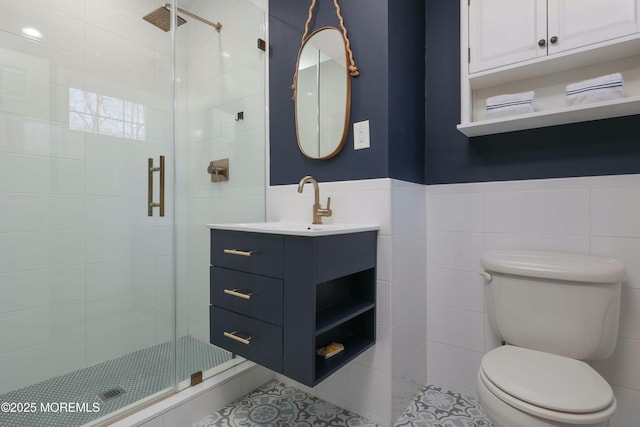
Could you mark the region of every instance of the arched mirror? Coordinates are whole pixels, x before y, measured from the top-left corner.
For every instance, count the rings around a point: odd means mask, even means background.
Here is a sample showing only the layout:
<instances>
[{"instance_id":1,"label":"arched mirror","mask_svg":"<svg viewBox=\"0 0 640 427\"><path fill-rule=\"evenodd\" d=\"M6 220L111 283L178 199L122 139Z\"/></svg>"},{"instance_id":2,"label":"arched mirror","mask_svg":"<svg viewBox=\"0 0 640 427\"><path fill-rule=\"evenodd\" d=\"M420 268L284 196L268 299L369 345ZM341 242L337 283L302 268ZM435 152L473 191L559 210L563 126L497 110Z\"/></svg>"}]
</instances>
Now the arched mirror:
<instances>
[{"instance_id":1,"label":"arched mirror","mask_svg":"<svg viewBox=\"0 0 640 427\"><path fill-rule=\"evenodd\" d=\"M303 43L298 56L295 86L295 107L297 139L301 151L307 157L315 159L326 159L335 156L344 145L348 131L350 104L350 77L347 64L348 60L347 48L342 33L335 27L323 27L312 33Z\"/></svg>"}]
</instances>

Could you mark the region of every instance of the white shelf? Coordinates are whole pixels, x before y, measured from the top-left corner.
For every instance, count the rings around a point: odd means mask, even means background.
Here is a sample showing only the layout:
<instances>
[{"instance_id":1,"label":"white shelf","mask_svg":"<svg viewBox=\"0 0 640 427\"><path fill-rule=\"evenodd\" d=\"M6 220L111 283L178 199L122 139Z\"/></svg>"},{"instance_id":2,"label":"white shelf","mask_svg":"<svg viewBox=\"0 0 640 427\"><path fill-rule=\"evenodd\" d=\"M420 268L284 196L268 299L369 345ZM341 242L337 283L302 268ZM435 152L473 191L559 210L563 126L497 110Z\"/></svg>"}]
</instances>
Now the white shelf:
<instances>
[{"instance_id":1,"label":"white shelf","mask_svg":"<svg viewBox=\"0 0 640 427\"><path fill-rule=\"evenodd\" d=\"M465 123L457 125L457 129L468 137L487 135L566 124L640 114L640 95L621 99L574 106L543 111L495 119Z\"/></svg>"}]
</instances>

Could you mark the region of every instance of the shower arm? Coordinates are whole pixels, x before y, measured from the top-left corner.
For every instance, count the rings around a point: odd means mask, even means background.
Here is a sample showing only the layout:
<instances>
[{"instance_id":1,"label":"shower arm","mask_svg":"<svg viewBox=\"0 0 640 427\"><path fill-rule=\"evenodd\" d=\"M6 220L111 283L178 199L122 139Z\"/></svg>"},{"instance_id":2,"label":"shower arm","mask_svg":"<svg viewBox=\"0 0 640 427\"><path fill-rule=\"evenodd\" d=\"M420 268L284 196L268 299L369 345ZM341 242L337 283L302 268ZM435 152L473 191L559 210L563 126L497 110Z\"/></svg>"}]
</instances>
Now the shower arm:
<instances>
[{"instance_id":1,"label":"shower arm","mask_svg":"<svg viewBox=\"0 0 640 427\"><path fill-rule=\"evenodd\" d=\"M221 32L222 24L220 23L215 23L201 17L190 12L179 7L176 8L178 12L188 16L201 22L211 26L215 28L217 32ZM167 9L171 9L172 5L169 3L167 3L162 6Z\"/></svg>"}]
</instances>

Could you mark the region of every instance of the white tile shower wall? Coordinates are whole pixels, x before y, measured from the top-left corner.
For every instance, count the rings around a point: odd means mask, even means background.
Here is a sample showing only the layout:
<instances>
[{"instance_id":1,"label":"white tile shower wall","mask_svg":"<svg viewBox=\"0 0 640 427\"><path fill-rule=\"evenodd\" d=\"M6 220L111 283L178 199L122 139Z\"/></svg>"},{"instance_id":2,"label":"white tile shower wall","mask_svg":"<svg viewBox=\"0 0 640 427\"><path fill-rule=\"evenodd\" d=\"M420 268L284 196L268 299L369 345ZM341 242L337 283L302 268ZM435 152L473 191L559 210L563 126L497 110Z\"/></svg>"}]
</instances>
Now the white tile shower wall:
<instances>
[{"instance_id":1,"label":"white tile shower wall","mask_svg":"<svg viewBox=\"0 0 640 427\"><path fill-rule=\"evenodd\" d=\"M426 299L425 238L425 194L422 186L389 179L320 183L320 194L323 205L331 196L333 216L323 219L324 223L363 223L380 225L377 250L377 341L375 346L313 389L304 388L311 393L367 417L383 426L390 426L425 381L426 336L424 332ZM297 184L267 187L267 221L311 221L311 207L313 203L313 191L309 185L300 195L297 191Z\"/></svg>"},{"instance_id":2,"label":"white tile shower wall","mask_svg":"<svg viewBox=\"0 0 640 427\"><path fill-rule=\"evenodd\" d=\"M143 22L140 17L159 6L154 0L97 2L89 7L84 0L3 2L0 18L0 43L3 59L0 68L0 206L3 222L0 228L0 314L4 324L20 325L4 331L0 346L0 394L165 340L161 325L172 323L154 306L164 298L166 281L153 272L163 267L171 249L153 249L156 242L165 240L168 217L162 220L146 218L146 158L166 153L171 145L169 35ZM115 102L139 104L144 110L145 141L90 132L95 129L75 130L70 128L73 89L86 101L103 97L100 111L101 123L124 121L122 114L107 107ZM23 36L22 27L36 27L44 36L38 41ZM47 363L42 362L42 355L47 355ZM123 307L132 308L123 315Z\"/></svg>"},{"instance_id":3,"label":"white tile shower wall","mask_svg":"<svg viewBox=\"0 0 640 427\"><path fill-rule=\"evenodd\" d=\"M206 224L232 222L255 222L264 220L265 188L265 53L256 47L256 38L265 38L265 10L247 1L195 1L188 6L190 11L224 25L220 34L210 27L194 21L184 26L185 55L180 59L181 71L189 83L177 100L185 115L185 132L178 147L188 161L184 164L187 213L184 219L188 257L187 264L188 292L180 303L180 311L188 314L184 321L189 334L203 341L209 341L209 263L210 257L209 234ZM229 182L212 183L207 170L210 161L229 158ZM243 120L236 120L238 112L243 112Z\"/></svg>"},{"instance_id":4,"label":"white tile shower wall","mask_svg":"<svg viewBox=\"0 0 640 427\"><path fill-rule=\"evenodd\" d=\"M481 269L480 258L484 250L512 248L567 251L615 257L627 264L628 280L623 283L619 337L615 353L610 359L591 363L614 388L619 407L613 419L612 427L627 427L638 423L640 402L640 375L636 365L640 357L640 334L637 329L640 318L640 214L640 175L611 176L427 186L427 313L427 364L428 382L443 384L461 392L475 395L476 374L483 354L500 344L487 324L483 296L483 280L477 273Z\"/></svg>"}]
</instances>

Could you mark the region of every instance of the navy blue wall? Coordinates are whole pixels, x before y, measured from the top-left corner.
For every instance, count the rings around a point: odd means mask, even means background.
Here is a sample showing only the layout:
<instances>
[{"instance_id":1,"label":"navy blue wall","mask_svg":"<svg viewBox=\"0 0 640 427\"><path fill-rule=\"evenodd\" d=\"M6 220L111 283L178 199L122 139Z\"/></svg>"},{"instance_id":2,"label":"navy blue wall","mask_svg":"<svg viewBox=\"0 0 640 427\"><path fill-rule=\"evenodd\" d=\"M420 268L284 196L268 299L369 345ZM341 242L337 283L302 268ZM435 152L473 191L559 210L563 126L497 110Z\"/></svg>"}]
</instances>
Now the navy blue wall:
<instances>
[{"instance_id":1,"label":"navy blue wall","mask_svg":"<svg viewBox=\"0 0 640 427\"><path fill-rule=\"evenodd\" d=\"M326 160L313 160L304 157L298 149L296 137L294 105L290 87L310 2L297 0L269 0L270 47L269 51L270 143L270 185L296 184L302 176L310 174L320 181L336 181L390 177L424 183L424 0L393 0L393 8L388 0L351 0L339 2L356 63L361 74L351 80L351 112L348 137L343 149L336 157ZM317 3L310 31L328 25L340 27L332 0L322 0ZM353 151L352 122L370 120L371 149Z\"/></svg>"},{"instance_id":2,"label":"navy blue wall","mask_svg":"<svg viewBox=\"0 0 640 427\"><path fill-rule=\"evenodd\" d=\"M394 0L389 2L389 157L390 177L406 181L424 183L425 131L425 88L424 84L425 68L425 43L424 39L425 27L425 0L400 1Z\"/></svg>"},{"instance_id":3,"label":"navy blue wall","mask_svg":"<svg viewBox=\"0 0 640 427\"><path fill-rule=\"evenodd\" d=\"M640 173L640 116L633 116L471 138L467 138L455 129L460 120L460 49L459 2L450 0L428 0L426 16L426 129L425 180L427 184L492 181L636 173Z\"/></svg>"},{"instance_id":4,"label":"navy blue wall","mask_svg":"<svg viewBox=\"0 0 640 427\"><path fill-rule=\"evenodd\" d=\"M455 129L460 119L460 55L459 1L449 0L344 0L341 5L360 76L352 79L351 123L370 119L371 149L354 151L351 124L345 147L335 158L320 161L305 158L297 148L294 107L290 87L310 2L295 0L270 0L270 137L271 185L296 183L303 175L312 174L320 181L333 181L389 177L415 182L431 184L640 173L640 115L479 137L469 139ZM332 1L318 1L311 29L327 25L339 26ZM423 60L426 49L426 70Z\"/></svg>"}]
</instances>

